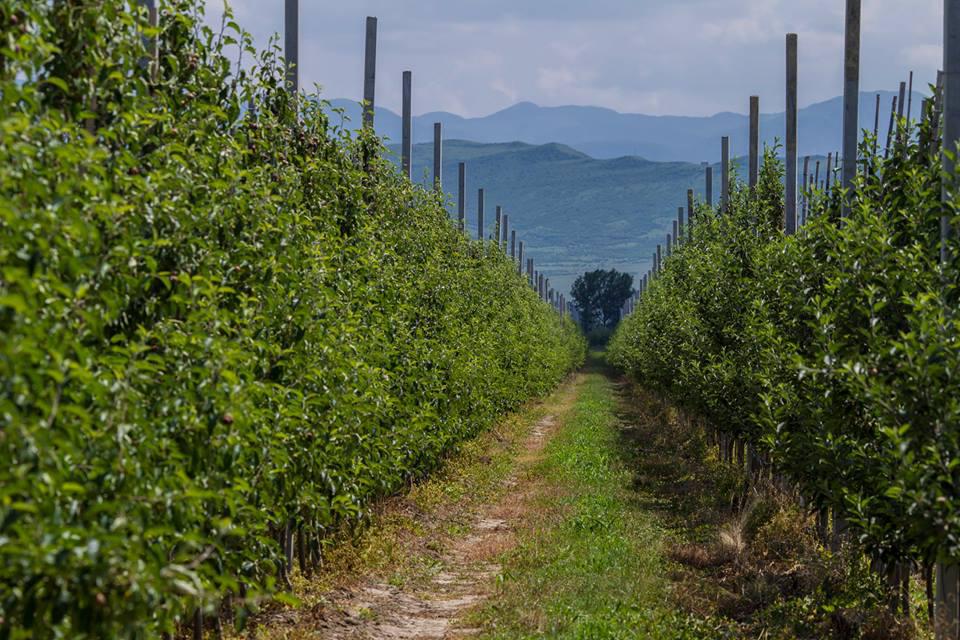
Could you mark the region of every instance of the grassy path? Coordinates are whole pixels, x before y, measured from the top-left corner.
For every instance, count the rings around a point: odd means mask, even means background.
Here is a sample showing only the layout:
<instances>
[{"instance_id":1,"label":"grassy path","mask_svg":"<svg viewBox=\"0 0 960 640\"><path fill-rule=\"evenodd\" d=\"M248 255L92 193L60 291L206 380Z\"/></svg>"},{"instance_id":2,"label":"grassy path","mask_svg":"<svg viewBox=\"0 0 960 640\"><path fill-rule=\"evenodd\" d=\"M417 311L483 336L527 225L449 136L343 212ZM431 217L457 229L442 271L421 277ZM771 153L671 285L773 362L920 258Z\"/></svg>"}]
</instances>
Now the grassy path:
<instances>
[{"instance_id":1,"label":"grassy path","mask_svg":"<svg viewBox=\"0 0 960 640\"><path fill-rule=\"evenodd\" d=\"M596 362L549 397L506 419L498 428L468 444L438 474L382 505L363 534L340 540L328 555L326 570L320 576L296 577L297 606L269 608L258 620L252 638L494 638L710 638L717 634L677 612L670 593L670 564L665 558L669 538L658 511L635 487L637 469L625 436L628 418L615 381Z\"/></svg>"},{"instance_id":2,"label":"grassy path","mask_svg":"<svg viewBox=\"0 0 960 640\"><path fill-rule=\"evenodd\" d=\"M474 625L484 630L482 638L706 638L714 632L676 612L668 594L668 564L664 557L667 535L656 516L643 506L633 486L635 470L628 468L624 455L618 396L611 378L599 368L585 374L568 420L547 445L541 460L531 468L525 481L539 488L518 534L518 545L505 554L498 592L473 614Z\"/></svg>"}]
</instances>

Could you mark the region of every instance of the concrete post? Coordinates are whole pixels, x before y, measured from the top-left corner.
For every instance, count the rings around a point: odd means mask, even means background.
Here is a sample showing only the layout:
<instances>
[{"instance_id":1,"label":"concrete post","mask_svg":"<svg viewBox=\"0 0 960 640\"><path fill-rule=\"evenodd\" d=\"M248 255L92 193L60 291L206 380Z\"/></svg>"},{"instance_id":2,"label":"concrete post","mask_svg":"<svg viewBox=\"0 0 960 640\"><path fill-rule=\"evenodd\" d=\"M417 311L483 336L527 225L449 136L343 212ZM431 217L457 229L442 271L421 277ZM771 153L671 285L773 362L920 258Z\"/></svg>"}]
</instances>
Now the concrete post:
<instances>
[{"instance_id":1,"label":"concrete post","mask_svg":"<svg viewBox=\"0 0 960 640\"><path fill-rule=\"evenodd\" d=\"M484 239L484 189L480 188L478 192L478 240L483 241Z\"/></svg>"},{"instance_id":2,"label":"concrete post","mask_svg":"<svg viewBox=\"0 0 960 640\"><path fill-rule=\"evenodd\" d=\"M861 33L861 0L846 0L844 71L842 167L841 174L841 188L851 193L856 174L857 168L859 127L858 119L859 109L860 47ZM850 212L850 195L843 198L842 216L847 217Z\"/></svg>"},{"instance_id":3,"label":"concrete post","mask_svg":"<svg viewBox=\"0 0 960 640\"><path fill-rule=\"evenodd\" d=\"M377 31L377 17L366 17L366 33L364 79L364 110L363 123L364 127L372 129L374 125L375 97L376 69Z\"/></svg>"},{"instance_id":4,"label":"concrete post","mask_svg":"<svg viewBox=\"0 0 960 640\"><path fill-rule=\"evenodd\" d=\"M412 179L412 71L404 71L402 75L402 170L404 175L408 180Z\"/></svg>"},{"instance_id":5,"label":"concrete post","mask_svg":"<svg viewBox=\"0 0 960 640\"><path fill-rule=\"evenodd\" d=\"M750 117L749 128L749 186L751 191L755 190L758 182L759 174L759 96L751 96L749 102Z\"/></svg>"},{"instance_id":6,"label":"concrete post","mask_svg":"<svg viewBox=\"0 0 960 640\"><path fill-rule=\"evenodd\" d=\"M299 91L299 46L300 42L299 21L299 0L285 0L284 21L284 47L285 79L287 87L293 95L297 95Z\"/></svg>"},{"instance_id":7,"label":"concrete post","mask_svg":"<svg viewBox=\"0 0 960 640\"><path fill-rule=\"evenodd\" d=\"M798 97L798 69L797 65L798 49L798 35L791 33L786 36L786 159L785 194L785 224L784 228L787 235L792 235L796 232L797 218L796 212L797 206L797 119Z\"/></svg>"},{"instance_id":8,"label":"concrete post","mask_svg":"<svg viewBox=\"0 0 960 640\"><path fill-rule=\"evenodd\" d=\"M466 166L464 162L460 162L458 167L459 171L458 182L458 222L459 230L463 231L465 227L466 199Z\"/></svg>"},{"instance_id":9,"label":"concrete post","mask_svg":"<svg viewBox=\"0 0 960 640\"><path fill-rule=\"evenodd\" d=\"M442 192L442 123L438 122L434 124L433 173L433 183L434 187L437 192Z\"/></svg>"},{"instance_id":10,"label":"concrete post","mask_svg":"<svg viewBox=\"0 0 960 640\"><path fill-rule=\"evenodd\" d=\"M723 136L721 140L721 201L720 206L721 212L726 213L729 205L730 165L729 137Z\"/></svg>"}]
</instances>

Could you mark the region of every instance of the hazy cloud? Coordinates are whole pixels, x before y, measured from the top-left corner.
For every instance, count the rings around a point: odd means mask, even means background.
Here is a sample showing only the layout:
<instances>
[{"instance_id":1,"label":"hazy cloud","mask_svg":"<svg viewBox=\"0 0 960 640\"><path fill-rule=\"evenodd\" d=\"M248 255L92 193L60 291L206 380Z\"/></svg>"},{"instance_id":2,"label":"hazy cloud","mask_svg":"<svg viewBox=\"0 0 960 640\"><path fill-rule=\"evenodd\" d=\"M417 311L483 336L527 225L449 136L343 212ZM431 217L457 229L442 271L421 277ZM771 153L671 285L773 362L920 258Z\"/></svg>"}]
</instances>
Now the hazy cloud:
<instances>
[{"instance_id":1,"label":"hazy cloud","mask_svg":"<svg viewBox=\"0 0 960 640\"><path fill-rule=\"evenodd\" d=\"M842 74L843 3L838 0L528 0L301 0L302 86L322 85L325 97L359 98L362 88L364 16L379 17L378 100L383 107L399 110L401 71L414 70L415 112L446 110L465 115L484 115L524 99L544 105L589 104L623 111L663 114L706 115L722 111L745 111L749 94L759 94L764 112L783 109L784 33L797 32L800 38L801 102L805 104L840 95ZM872 0L864 4L862 89L894 89L912 68L921 88L934 80L942 49L941 0ZM233 0L238 21L263 47L273 33L282 33L283 0ZM217 21L223 3L208 1L209 20Z\"/></svg>"}]
</instances>

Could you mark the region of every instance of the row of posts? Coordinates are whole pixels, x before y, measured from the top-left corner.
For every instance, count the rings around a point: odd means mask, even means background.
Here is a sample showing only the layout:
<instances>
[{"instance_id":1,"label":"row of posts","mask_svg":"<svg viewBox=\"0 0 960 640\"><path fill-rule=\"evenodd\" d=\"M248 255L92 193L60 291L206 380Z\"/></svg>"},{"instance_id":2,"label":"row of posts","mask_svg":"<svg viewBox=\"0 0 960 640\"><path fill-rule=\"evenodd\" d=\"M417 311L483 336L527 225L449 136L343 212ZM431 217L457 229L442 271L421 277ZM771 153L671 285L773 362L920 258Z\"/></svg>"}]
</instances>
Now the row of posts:
<instances>
[{"instance_id":1,"label":"row of posts","mask_svg":"<svg viewBox=\"0 0 960 640\"><path fill-rule=\"evenodd\" d=\"M944 0L944 34L943 69L938 78L938 98L934 108L942 118L943 140L942 158L945 180L941 196L944 214L941 219L941 261L948 258L947 242L954 232L949 222L950 203L953 193L960 132L960 0ZM859 125L861 0L846 0L845 17L842 152L836 159L842 193L841 212L843 219L850 215L851 193L857 173ZM797 233L798 219L798 36L792 33L786 36L785 188L784 231L788 236ZM960 569L954 560L937 558L935 571L934 626L936 640L960 640ZM684 237L684 210L681 206L671 234L667 234L665 245L658 244L652 258L652 266L640 280L639 289L623 306L624 315L634 311L653 280L661 273L665 252L668 257ZM748 181L751 191L757 187L759 173L759 96L750 96ZM729 201L730 167L730 142L728 136L721 139L721 181L720 212L726 211ZM894 116L904 117L904 106L912 103L912 72L908 83L900 83L899 96L894 97L887 143L887 153L895 127ZM819 161L815 179L809 172L809 157L804 159L803 189L819 184ZM706 206L713 207L712 167L706 166ZM691 234L695 215L692 192L688 190L687 225ZM835 537L845 532L846 522L836 512L833 519ZM833 157L832 153L827 160L826 186L829 191ZM879 121L879 94L874 123L875 152ZM927 104L921 110L927 114ZM910 117L910 106L905 113Z\"/></svg>"},{"instance_id":2,"label":"row of posts","mask_svg":"<svg viewBox=\"0 0 960 640\"><path fill-rule=\"evenodd\" d=\"M299 41L300 35L299 24L300 0L285 0L284 56L287 86L295 94L299 92ZM366 24L364 78L363 127L372 130L374 125L377 41L377 17L367 17ZM413 158L412 102L413 84L411 71L404 71L402 75L402 104L401 171L412 182ZM525 246L523 241L518 239L516 231L509 229L509 215L502 212L502 207L496 206L495 242L517 263L518 274L523 275ZM529 284L538 294L541 299L550 304L563 316L567 316L569 311L566 296L551 288L549 279L542 273L534 269L534 259L527 256L526 273ZM442 123L435 122L433 134L433 188L439 193L443 192ZM459 229L464 232L466 212L466 165L462 161L459 165L457 204ZM477 237L480 241L485 241L485 192L481 187L478 191L477 219L478 225Z\"/></svg>"}]
</instances>

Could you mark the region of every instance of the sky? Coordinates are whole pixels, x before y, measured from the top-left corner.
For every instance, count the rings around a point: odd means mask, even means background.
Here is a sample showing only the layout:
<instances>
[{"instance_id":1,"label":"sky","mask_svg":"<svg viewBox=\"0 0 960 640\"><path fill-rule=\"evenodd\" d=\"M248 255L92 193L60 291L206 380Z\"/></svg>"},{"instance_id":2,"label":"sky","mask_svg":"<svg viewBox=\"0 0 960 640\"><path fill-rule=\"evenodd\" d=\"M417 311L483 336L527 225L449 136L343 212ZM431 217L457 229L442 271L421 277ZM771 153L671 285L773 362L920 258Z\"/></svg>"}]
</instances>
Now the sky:
<instances>
[{"instance_id":1,"label":"sky","mask_svg":"<svg viewBox=\"0 0 960 640\"><path fill-rule=\"evenodd\" d=\"M484 116L524 100L544 106L579 105L601 106L627 113L704 116L724 111L747 112L748 95L760 95L763 112L783 111L784 39L787 31L799 33L800 102L802 107L842 94L844 0L301 0L301 87L320 85L322 97L360 99L362 91L365 16L379 17L377 103L399 113L402 70L413 70L414 114L443 110L470 117ZM916 72L915 85L922 90L933 81L942 58L942 0L863 0L861 90L895 90L911 69ZM272 34L283 34L283 0L230 0L238 24L252 34L258 47L266 46ZM223 8L223 0L207 0L208 21L218 24Z\"/></svg>"}]
</instances>

